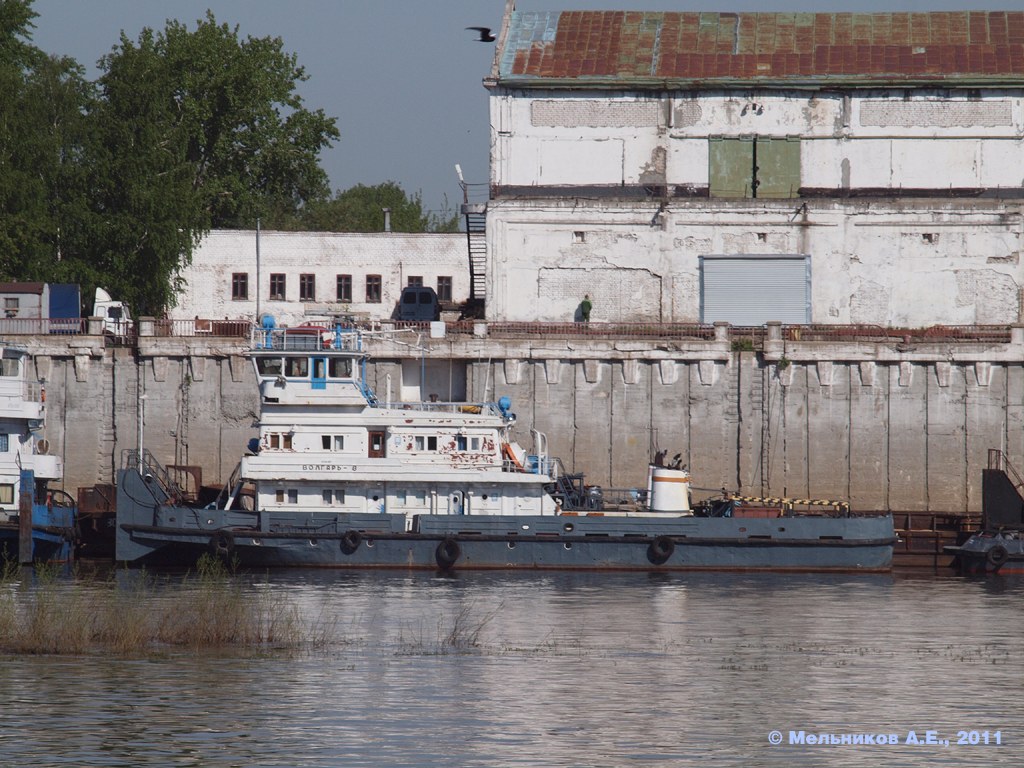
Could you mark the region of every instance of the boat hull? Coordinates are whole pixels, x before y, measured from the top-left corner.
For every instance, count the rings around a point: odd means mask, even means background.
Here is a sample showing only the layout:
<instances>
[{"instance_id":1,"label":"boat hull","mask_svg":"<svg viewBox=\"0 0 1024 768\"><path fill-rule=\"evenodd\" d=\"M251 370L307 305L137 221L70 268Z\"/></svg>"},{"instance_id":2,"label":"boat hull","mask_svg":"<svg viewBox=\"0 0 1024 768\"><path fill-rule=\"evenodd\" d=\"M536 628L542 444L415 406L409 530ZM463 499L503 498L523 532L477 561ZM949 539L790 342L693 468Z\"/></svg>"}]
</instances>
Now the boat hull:
<instances>
[{"instance_id":1,"label":"boat hull","mask_svg":"<svg viewBox=\"0 0 1024 768\"><path fill-rule=\"evenodd\" d=\"M549 569L582 570L725 570L878 572L890 570L895 539L892 516L797 516L768 519L684 516L557 515L553 516L418 515L408 531L405 516L384 514L337 514L326 520L297 510L287 518L275 516L273 526L257 513L194 508L145 502L145 490L129 473L121 477L117 517L117 560L129 563L187 565L206 551L243 567L401 568L438 570Z\"/></svg>"},{"instance_id":2,"label":"boat hull","mask_svg":"<svg viewBox=\"0 0 1024 768\"><path fill-rule=\"evenodd\" d=\"M979 575L992 574L1007 575L1024 574L1024 542L1019 531L999 531L985 530L973 535L960 546L946 547L944 551L948 554L954 555L954 565L962 575Z\"/></svg>"}]
</instances>

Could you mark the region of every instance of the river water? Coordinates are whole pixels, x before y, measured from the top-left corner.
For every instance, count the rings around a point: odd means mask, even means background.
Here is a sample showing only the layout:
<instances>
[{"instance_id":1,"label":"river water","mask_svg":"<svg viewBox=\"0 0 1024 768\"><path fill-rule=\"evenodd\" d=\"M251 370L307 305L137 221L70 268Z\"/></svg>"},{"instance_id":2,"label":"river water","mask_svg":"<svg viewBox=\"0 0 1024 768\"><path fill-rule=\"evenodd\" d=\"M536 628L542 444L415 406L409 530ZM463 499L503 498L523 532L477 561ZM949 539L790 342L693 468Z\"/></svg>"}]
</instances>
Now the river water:
<instances>
[{"instance_id":1,"label":"river water","mask_svg":"<svg viewBox=\"0 0 1024 768\"><path fill-rule=\"evenodd\" d=\"M320 634L322 643L294 652L182 654L139 660L29 656L5 657L0 664L0 764L15 766L282 766L610 766L897 766L1019 765L1024 759L1024 580L941 577L693 574L460 574L448 577L427 574L290 571L259 578L250 588L284 596Z\"/></svg>"}]
</instances>

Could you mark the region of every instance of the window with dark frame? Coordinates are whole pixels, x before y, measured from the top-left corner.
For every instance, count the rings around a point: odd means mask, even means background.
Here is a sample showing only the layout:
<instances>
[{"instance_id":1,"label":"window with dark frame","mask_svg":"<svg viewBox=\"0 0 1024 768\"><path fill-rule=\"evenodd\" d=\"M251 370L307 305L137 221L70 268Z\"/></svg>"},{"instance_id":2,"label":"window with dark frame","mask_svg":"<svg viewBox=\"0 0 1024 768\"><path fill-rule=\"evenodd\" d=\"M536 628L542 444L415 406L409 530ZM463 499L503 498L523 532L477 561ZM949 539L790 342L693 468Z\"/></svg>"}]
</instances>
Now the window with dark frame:
<instances>
[{"instance_id":1,"label":"window with dark frame","mask_svg":"<svg viewBox=\"0 0 1024 768\"><path fill-rule=\"evenodd\" d=\"M337 302L352 303L352 276L348 274L339 274L336 279L337 293Z\"/></svg>"},{"instance_id":2,"label":"window with dark frame","mask_svg":"<svg viewBox=\"0 0 1024 768\"><path fill-rule=\"evenodd\" d=\"M423 285L423 276L409 276L407 282L407 286L413 286L418 287Z\"/></svg>"},{"instance_id":3,"label":"window with dark frame","mask_svg":"<svg viewBox=\"0 0 1024 768\"><path fill-rule=\"evenodd\" d=\"M315 301L316 288L315 287L315 275L311 274L300 274L299 285L300 301Z\"/></svg>"},{"instance_id":4,"label":"window with dark frame","mask_svg":"<svg viewBox=\"0 0 1024 768\"><path fill-rule=\"evenodd\" d=\"M286 276L281 273L272 273L270 276L270 287L269 298L272 300L284 300L286 291Z\"/></svg>"},{"instance_id":5,"label":"window with dark frame","mask_svg":"<svg viewBox=\"0 0 1024 768\"><path fill-rule=\"evenodd\" d=\"M231 296L232 300L248 300L248 273L232 273Z\"/></svg>"},{"instance_id":6,"label":"window with dark frame","mask_svg":"<svg viewBox=\"0 0 1024 768\"><path fill-rule=\"evenodd\" d=\"M382 303L382 279L380 275L366 275L366 303Z\"/></svg>"},{"instance_id":7,"label":"window with dark frame","mask_svg":"<svg viewBox=\"0 0 1024 768\"><path fill-rule=\"evenodd\" d=\"M436 291L439 301L446 302L452 302L452 284L453 278L450 276L439 276L437 279L437 289Z\"/></svg>"}]
</instances>

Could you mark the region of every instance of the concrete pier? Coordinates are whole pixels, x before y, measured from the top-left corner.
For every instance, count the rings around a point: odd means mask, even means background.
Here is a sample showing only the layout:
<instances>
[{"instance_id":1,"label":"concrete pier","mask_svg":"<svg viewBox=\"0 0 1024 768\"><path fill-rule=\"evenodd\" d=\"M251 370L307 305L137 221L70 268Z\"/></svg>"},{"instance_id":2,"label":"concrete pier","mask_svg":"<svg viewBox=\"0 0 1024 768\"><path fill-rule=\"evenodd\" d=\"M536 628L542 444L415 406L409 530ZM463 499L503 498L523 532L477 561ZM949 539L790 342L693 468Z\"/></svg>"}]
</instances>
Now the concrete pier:
<instances>
[{"instance_id":1,"label":"concrete pier","mask_svg":"<svg viewBox=\"0 0 1024 768\"><path fill-rule=\"evenodd\" d=\"M1004 340L949 338L807 340L772 323L754 344L733 337L728 326L718 327L710 338L614 338L593 333L498 333L479 322L469 332L440 338L416 337L376 345L368 381L382 399L389 386L394 400L420 388L471 400L512 397L518 440L529 447L533 428L546 433L551 454L560 458L568 471L586 471L589 482L617 488L644 486L647 462L657 448L680 454L698 489L735 489L744 494L849 499L855 509L977 513L981 508L981 475L988 448L1000 448L1018 465L1024 464L1024 331L1013 327ZM124 450L135 448L141 431L145 447L164 463L202 466L204 484L224 483L253 435L258 408L254 378L242 339L150 336L145 327L136 347L107 347L102 337L24 337L47 392L46 438L65 458L65 490L112 480Z\"/></svg>"}]
</instances>

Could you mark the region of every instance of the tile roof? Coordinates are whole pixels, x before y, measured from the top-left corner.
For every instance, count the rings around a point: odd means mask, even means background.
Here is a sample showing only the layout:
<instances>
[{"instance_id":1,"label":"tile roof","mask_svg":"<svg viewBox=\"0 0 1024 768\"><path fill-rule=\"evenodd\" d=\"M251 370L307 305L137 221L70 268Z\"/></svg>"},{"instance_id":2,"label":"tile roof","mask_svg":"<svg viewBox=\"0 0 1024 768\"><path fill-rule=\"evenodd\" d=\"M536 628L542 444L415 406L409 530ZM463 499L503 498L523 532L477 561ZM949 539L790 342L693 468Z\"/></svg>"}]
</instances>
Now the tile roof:
<instances>
[{"instance_id":1,"label":"tile roof","mask_svg":"<svg viewBox=\"0 0 1024 768\"><path fill-rule=\"evenodd\" d=\"M756 82L762 84L883 84L932 83L951 80L960 83L1024 83L1024 11L971 11L902 13L728 13L609 11L538 12L512 11L505 29L493 79L502 84L519 86L544 85L655 87L670 84L693 87Z\"/></svg>"}]
</instances>

